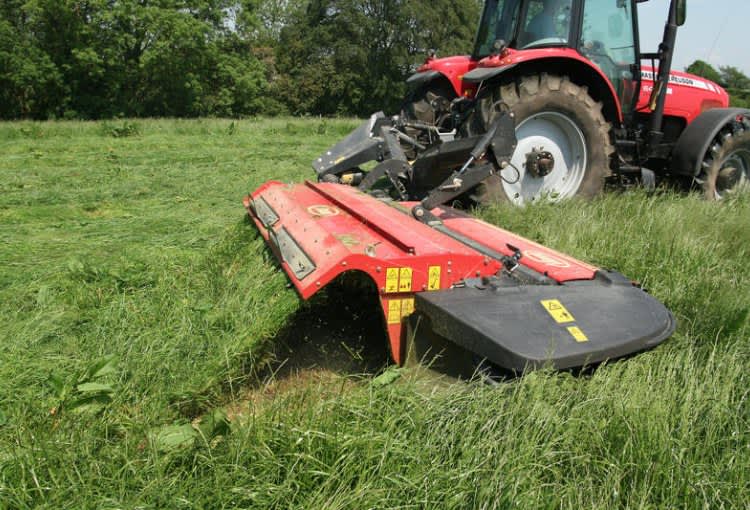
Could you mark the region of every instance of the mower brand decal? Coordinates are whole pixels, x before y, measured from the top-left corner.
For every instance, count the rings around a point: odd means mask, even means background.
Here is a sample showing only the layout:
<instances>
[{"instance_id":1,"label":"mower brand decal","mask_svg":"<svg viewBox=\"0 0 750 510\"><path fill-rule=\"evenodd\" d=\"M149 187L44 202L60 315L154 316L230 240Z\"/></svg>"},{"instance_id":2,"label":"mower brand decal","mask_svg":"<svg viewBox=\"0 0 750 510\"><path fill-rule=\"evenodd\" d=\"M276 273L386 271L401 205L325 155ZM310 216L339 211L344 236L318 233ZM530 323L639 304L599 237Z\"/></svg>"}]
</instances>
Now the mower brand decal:
<instances>
[{"instance_id":1,"label":"mower brand decal","mask_svg":"<svg viewBox=\"0 0 750 510\"><path fill-rule=\"evenodd\" d=\"M333 206L325 205L314 205L307 208L308 213L314 217L330 217L339 215L341 211L337 207Z\"/></svg>"},{"instance_id":2,"label":"mower brand decal","mask_svg":"<svg viewBox=\"0 0 750 510\"><path fill-rule=\"evenodd\" d=\"M555 321L560 324L575 322L575 319L562 304L559 300L553 299L555 300L542 300L541 304Z\"/></svg>"},{"instance_id":3,"label":"mower brand decal","mask_svg":"<svg viewBox=\"0 0 750 510\"><path fill-rule=\"evenodd\" d=\"M439 290L441 282L441 266L430 266L428 272L428 291Z\"/></svg>"},{"instance_id":4,"label":"mower brand decal","mask_svg":"<svg viewBox=\"0 0 750 510\"><path fill-rule=\"evenodd\" d=\"M412 268L401 268L400 270L399 283L398 288L399 292L410 292L412 288Z\"/></svg>"},{"instance_id":5,"label":"mower brand decal","mask_svg":"<svg viewBox=\"0 0 750 510\"><path fill-rule=\"evenodd\" d=\"M405 299L400 299L388 300L387 324L397 324L401 323L402 319L410 315L414 312L414 298L409 298Z\"/></svg>"},{"instance_id":6,"label":"mower brand decal","mask_svg":"<svg viewBox=\"0 0 750 510\"><path fill-rule=\"evenodd\" d=\"M386 278L385 293L394 293L398 292L399 286L399 268L388 268L386 272Z\"/></svg>"},{"instance_id":7,"label":"mower brand decal","mask_svg":"<svg viewBox=\"0 0 750 510\"><path fill-rule=\"evenodd\" d=\"M356 246L360 244L360 241L355 235L349 234L334 235L343 245L349 248Z\"/></svg>"},{"instance_id":8,"label":"mower brand decal","mask_svg":"<svg viewBox=\"0 0 750 510\"><path fill-rule=\"evenodd\" d=\"M570 263L562 259L556 257L548 253L536 250L528 250L522 253L524 257L545 265L554 267L559 268L566 268L570 267Z\"/></svg>"},{"instance_id":9,"label":"mower brand decal","mask_svg":"<svg viewBox=\"0 0 750 510\"><path fill-rule=\"evenodd\" d=\"M568 331L578 343L588 342L588 338L580 328L576 326L571 326L567 328Z\"/></svg>"}]
</instances>

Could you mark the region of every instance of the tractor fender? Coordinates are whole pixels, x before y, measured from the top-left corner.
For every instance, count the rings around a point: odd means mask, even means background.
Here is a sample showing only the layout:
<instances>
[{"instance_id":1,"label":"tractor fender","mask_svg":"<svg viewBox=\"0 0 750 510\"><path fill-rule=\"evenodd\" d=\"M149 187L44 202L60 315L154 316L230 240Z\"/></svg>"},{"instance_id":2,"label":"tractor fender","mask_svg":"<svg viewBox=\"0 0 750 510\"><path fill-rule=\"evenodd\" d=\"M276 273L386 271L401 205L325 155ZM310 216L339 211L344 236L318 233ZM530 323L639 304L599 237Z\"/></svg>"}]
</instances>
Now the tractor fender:
<instances>
[{"instance_id":1,"label":"tractor fender","mask_svg":"<svg viewBox=\"0 0 750 510\"><path fill-rule=\"evenodd\" d=\"M680 136L672 151L671 169L673 173L693 177L700 173L702 161L712 142L724 126L730 123L739 116L750 118L750 110L741 108L718 108L703 112L686 128Z\"/></svg>"},{"instance_id":2,"label":"tractor fender","mask_svg":"<svg viewBox=\"0 0 750 510\"><path fill-rule=\"evenodd\" d=\"M484 80L486 84L505 76L518 76L544 73L562 76L568 76L573 83L586 88L589 95L596 101L602 103L604 118L615 126L623 121L623 113L614 87L600 69L587 60L575 50L569 49L562 50L540 49L520 52L523 60L518 56L511 58L506 65L478 68L464 75L464 81L473 80ZM480 70L492 73L483 76L479 74Z\"/></svg>"},{"instance_id":3,"label":"tractor fender","mask_svg":"<svg viewBox=\"0 0 750 510\"><path fill-rule=\"evenodd\" d=\"M515 68L517 64L512 64L510 65L495 67L480 67L474 69L463 76L463 81L469 83L480 83L484 81L490 80L511 69Z\"/></svg>"},{"instance_id":4,"label":"tractor fender","mask_svg":"<svg viewBox=\"0 0 750 510\"><path fill-rule=\"evenodd\" d=\"M427 71L417 72L411 75L406 81L407 85L411 87L417 88L443 75L439 71L433 70L429 70Z\"/></svg>"}]
</instances>

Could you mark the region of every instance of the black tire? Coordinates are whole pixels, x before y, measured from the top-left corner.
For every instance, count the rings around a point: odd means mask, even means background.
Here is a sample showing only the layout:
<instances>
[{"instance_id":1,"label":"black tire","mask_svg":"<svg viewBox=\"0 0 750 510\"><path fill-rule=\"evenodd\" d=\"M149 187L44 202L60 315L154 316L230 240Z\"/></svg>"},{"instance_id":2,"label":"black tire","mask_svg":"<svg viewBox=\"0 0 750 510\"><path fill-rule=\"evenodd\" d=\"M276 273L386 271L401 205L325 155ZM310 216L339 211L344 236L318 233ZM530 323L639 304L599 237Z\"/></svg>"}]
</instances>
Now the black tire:
<instances>
[{"instance_id":1,"label":"black tire","mask_svg":"<svg viewBox=\"0 0 750 510\"><path fill-rule=\"evenodd\" d=\"M411 93L406 99L402 108L402 116L409 120L415 120L428 125L434 125L443 128L446 122L450 122L451 106L452 100L456 98L456 94L451 85L443 80L437 80L422 87Z\"/></svg>"},{"instance_id":2,"label":"black tire","mask_svg":"<svg viewBox=\"0 0 750 510\"><path fill-rule=\"evenodd\" d=\"M734 123L724 128L714 140L704 158L700 176L696 179L702 188L704 196L707 200L721 200L731 194L742 191L747 192L750 188L750 120L746 119L741 123Z\"/></svg>"},{"instance_id":3,"label":"black tire","mask_svg":"<svg viewBox=\"0 0 750 510\"><path fill-rule=\"evenodd\" d=\"M413 92L407 97L402 106L401 114L403 119L437 127L444 131L450 131L452 127L452 119L451 104L456 95L451 84L443 80L436 80L421 87ZM435 140L430 135L419 129L405 128L405 133L424 145L429 147ZM408 159L416 159L418 152L416 148L404 142L402 147Z\"/></svg>"},{"instance_id":4,"label":"black tire","mask_svg":"<svg viewBox=\"0 0 750 510\"><path fill-rule=\"evenodd\" d=\"M481 100L480 107L481 120L487 127L498 111L507 110L513 112L519 136L518 148L513 157L513 165L501 171L476 188L473 198L482 204L498 201L510 201L518 204L544 197L555 200L573 197L591 198L602 192L606 179L611 173L610 166L614 150L610 135L611 127L602 114L602 104L593 100L585 87L575 84L566 76L542 74L519 77L499 83L489 95ZM565 130L573 132L574 144L580 148L576 154L583 154L585 163L568 166L564 157L560 157L562 164L557 162L547 177L526 173L523 163L528 150L522 139L532 139L528 136L521 136L523 125L530 129L535 122L541 122L545 119L565 125ZM545 189L549 182L551 187L556 181L560 183L560 190ZM530 190L527 200L524 195L525 190ZM518 185L510 184L518 177ZM555 169L563 172L554 175Z\"/></svg>"}]
</instances>

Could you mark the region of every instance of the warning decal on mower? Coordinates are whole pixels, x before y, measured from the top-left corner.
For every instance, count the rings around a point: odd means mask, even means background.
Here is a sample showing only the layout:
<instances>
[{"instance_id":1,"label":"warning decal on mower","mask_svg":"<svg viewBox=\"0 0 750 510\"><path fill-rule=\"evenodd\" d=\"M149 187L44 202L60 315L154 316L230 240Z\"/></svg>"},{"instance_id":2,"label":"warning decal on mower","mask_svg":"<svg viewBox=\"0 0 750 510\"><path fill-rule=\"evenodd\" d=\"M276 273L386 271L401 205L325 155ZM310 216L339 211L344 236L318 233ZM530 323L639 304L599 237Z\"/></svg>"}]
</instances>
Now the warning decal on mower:
<instances>
[{"instance_id":1,"label":"warning decal on mower","mask_svg":"<svg viewBox=\"0 0 750 510\"><path fill-rule=\"evenodd\" d=\"M386 278L385 293L394 293L398 292L399 286L399 268L388 268L386 272Z\"/></svg>"},{"instance_id":2,"label":"warning decal on mower","mask_svg":"<svg viewBox=\"0 0 750 510\"><path fill-rule=\"evenodd\" d=\"M411 292L412 288L412 276L413 272L412 268L403 267L401 268L387 268L386 273L385 293Z\"/></svg>"},{"instance_id":3,"label":"warning decal on mower","mask_svg":"<svg viewBox=\"0 0 750 510\"><path fill-rule=\"evenodd\" d=\"M541 304L555 321L560 324L575 322L575 319L562 304L560 301L555 299L556 300L542 300Z\"/></svg>"},{"instance_id":4,"label":"warning decal on mower","mask_svg":"<svg viewBox=\"0 0 750 510\"><path fill-rule=\"evenodd\" d=\"M414 312L414 298L409 298L405 299L399 299L389 300L388 304L387 323L390 324L397 324L401 323L402 319L410 315Z\"/></svg>"},{"instance_id":5,"label":"warning decal on mower","mask_svg":"<svg viewBox=\"0 0 750 510\"><path fill-rule=\"evenodd\" d=\"M577 341L575 342L581 343L588 342L588 338L579 327L575 326L571 326L567 328L567 329L571 335Z\"/></svg>"},{"instance_id":6,"label":"warning decal on mower","mask_svg":"<svg viewBox=\"0 0 750 510\"><path fill-rule=\"evenodd\" d=\"M428 272L428 286L427 290L430 291L436 290L440 290L441 280L441 266L430 266Z\"/></svg>"},{"instance_id":7,"label":"warning decal on mower","mask_svg":"<svg viewBox=\"0 0 750 510\"><path fill-rule=\"evenodd\" d=\"M410 292L412 287L412 268L400 268L399 284L398 288L399 292Z\"/></svg>"},{"instance_id":8,"label":"warning decal on mower","mask_svg":"<svg viewBox=\"0 0 750 510\"><path fill-rule=\"evenodd\" d=\"M402 300L401 312L402 318L411 315L414 311L414 299L412 298Z\"/></svg>"}]
</instances>

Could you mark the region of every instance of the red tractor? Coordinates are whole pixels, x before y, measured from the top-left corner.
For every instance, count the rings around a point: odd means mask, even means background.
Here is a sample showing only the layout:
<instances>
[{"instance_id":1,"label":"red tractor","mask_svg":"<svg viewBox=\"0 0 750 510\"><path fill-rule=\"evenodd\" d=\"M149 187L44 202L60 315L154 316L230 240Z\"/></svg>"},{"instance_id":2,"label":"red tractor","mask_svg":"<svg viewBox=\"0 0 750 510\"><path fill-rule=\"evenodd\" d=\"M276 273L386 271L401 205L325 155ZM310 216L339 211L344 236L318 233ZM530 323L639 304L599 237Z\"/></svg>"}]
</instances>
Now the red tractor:
<instances>
[{"instance_id":1,"label":"red tractor","mask_svg":"<svg viewBox=\"0 0 750 510\"><path fill-rule=\"evenodd\" d=\"M503 369L518 373L547 365L562 369L586 366L652 348L673 334L676 322L667 308L621 274L586 264L444 205L467 201L508 200L519 205L535 200L597 195L607 182L655 184L657 178L675 178L702 185L708 199L718 199L748 183L750 164L750 110L728 108L728 96L719 86L706 80L670 70L677 28L685 19L685 0L671 0L664 37L657 53L645 54L639 50L636 0L486 0L473 55L429 60L408 80L413 88L401 115L388 117L379 112L312 163L320 181L291 184L268 182L245 198L245 207L302 298L306 300L344 273L355 273L376 287L393 360L402 364L411 353L417 359L451 345ZM659 66L641 67L641 60L659 61Z\"/></svg>"},{"instance_id":2,"label":"red tractor","mask_svg":"<svg viewBox=\"0 0 750 510\"><path fill-rule=\"evenodd\" d=\"M368 187L381 177L388 177L400 198L421 199L436 189L456 191L477 201L508 200L520 204L544 197L552 200L576 196L592 197L608 183L627 185L639 182L651 187L664 177L689 185L700 185L708 199L718 199L743 187L750 178L750 110L729 108L729 96L719 85L696 76L670 70L677 29L686 19L686 0L672 0L662 42L657 53L640 53L636 4L644 0L487 0L485 5L472 55L429 59L406 81L412 88L401 116L388 119L378 114L364 127L324 155L313 165L322 180L356 183L366 175L358 166L369 160L388 165L366 179ZM489 157L493 167L479 182L478 174L464 180L465 169L457 173L474 142L490 131L501 114L511 115L516 139L509 155ZM388 133L396 137L401 150L388 139ZM502 141L495 132L493 146ZM485 156L477 152L475 162Z\"/></svg>"}]
</instances>

